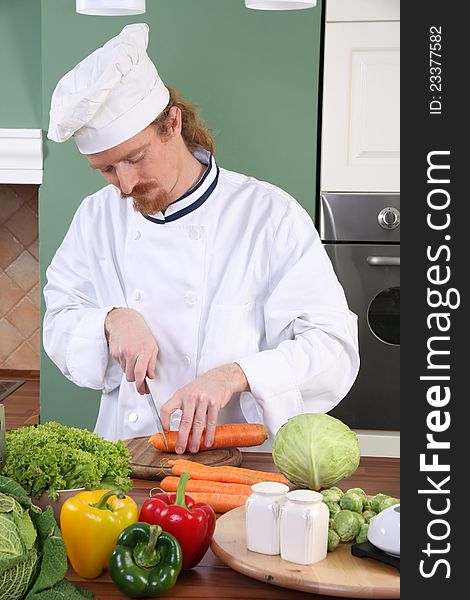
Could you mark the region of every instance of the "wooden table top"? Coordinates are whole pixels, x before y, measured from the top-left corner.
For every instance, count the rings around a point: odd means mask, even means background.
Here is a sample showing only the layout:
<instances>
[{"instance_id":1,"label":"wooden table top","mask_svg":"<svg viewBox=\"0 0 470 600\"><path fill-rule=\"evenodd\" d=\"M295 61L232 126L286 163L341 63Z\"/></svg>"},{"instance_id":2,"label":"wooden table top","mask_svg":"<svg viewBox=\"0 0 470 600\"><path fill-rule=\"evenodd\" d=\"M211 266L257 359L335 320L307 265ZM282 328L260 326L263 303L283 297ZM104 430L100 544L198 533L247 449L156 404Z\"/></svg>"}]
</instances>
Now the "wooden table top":
<instances>
[{"instance_id":1,"label":"wooden table top","mask_svg":"<svg viewBox=\"0 0 470 600\"><path fill-rule=\"evenodd\" d=\"M210 549L197 567L180 575L177 584L164 598L197 600L216 599L244 600L253 599L278 600L333 598L305 593L278 587L252 579L233 570L222 563ZM352 476L338 483L341 488L362 487L370 495L380 492L400 497L400 459L369 457L362 457L360 466ZM5 401L7 428L13 428L36 421L35 417L38 413L38 401L30 401L37 393L35 384L28 382ZM70 568L66 577L74 583L93 592L99 600L123 600L127 597L119 591L106 572L95 580L86 580L80 577ZM242 466L248 468L275 471L271 455L264 453L244 452ZM150 490L158 483L155 481L135 479L130 494L140 506L148 498Z\"/></svg>"},{"instance_id":2,"label":"wooden table top","mask_svg":"<svg viewBox=\"0 0 470 600\"><path fill-rule=\"evenodd\" d=\"M305 593L274 586L252 579L233 570L222 563L209 549L201 563L195 568L180 575L177 584L165 597L175 599L231 599L243 600L252 599L281 600L323 598L328 597ZM399 459L363 457L355 474L338 485L344 489L351 487L362 487L368 495L380 492L399 497L399 472L400 466ZM115 586L107 573L92 581L83 580L70 568L66 578L76 584L91 591L101 600L114 600L127 598ZM249 452L244 452L242 466L249 468L270 471L276 471L270 454ZM140 506L148 498L150 490L159 483L155 481L134 479L134 485L130 494Z\"/></svg>"}]
</instances>

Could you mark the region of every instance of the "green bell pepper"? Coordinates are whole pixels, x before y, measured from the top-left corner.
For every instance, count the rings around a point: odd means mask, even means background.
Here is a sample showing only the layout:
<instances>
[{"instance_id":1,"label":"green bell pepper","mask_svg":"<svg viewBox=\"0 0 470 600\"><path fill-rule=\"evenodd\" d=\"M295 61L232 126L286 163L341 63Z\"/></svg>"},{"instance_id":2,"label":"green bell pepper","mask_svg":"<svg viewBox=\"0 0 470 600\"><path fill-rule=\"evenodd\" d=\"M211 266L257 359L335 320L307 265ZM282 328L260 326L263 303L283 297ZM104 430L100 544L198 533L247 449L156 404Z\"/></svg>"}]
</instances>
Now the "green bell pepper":
<instances>
[{"instance_id":1,"label":"green bell pepper","mask_svg":"<svg viewBox=\"0 0 470 600\"><path fill-rule=\"evenodd\" d=\"M120 590L131 598L154 597L165 593L171 589L175 584L182 566L182 554L180 545L174 536L162 530L161 526L138 522L128 526L122 531L117 539L116 546L109 560L109 572L111 577Z\"/></svg>"}]
</instances>

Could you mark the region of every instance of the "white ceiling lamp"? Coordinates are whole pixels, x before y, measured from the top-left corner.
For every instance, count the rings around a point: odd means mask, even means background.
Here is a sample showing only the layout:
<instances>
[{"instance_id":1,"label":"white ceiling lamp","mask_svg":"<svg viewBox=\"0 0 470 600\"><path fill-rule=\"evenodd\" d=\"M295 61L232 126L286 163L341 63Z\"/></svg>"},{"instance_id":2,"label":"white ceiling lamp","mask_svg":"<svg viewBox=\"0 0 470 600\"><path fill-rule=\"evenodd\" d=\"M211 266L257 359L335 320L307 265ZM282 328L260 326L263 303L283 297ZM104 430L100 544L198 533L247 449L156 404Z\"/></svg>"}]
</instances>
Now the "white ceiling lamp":
<instances>
[{"instance_id":1,"label":"white ceiling lamp","mask_svg":"<svg viewBox=\"0 0 470 600\"><path fill-rule=\"evenodd\" d=\"M80 14L100 16L123 16L143 14L146 10L146 4L145 0L76 0L76 12Z\"/></svg>"},{"instance_id":2,"label":"white ceiling lamp","mask_svg":"<svg viewBox=\"0 0 470 600\"><path fill-rule=\"evenodd\" d=\"M316 0L307 1L289 0L245 0L245 6L248 8L262 10L291 10L312 8L316 6L317 2Z\"/></svg>"}]
</instances>

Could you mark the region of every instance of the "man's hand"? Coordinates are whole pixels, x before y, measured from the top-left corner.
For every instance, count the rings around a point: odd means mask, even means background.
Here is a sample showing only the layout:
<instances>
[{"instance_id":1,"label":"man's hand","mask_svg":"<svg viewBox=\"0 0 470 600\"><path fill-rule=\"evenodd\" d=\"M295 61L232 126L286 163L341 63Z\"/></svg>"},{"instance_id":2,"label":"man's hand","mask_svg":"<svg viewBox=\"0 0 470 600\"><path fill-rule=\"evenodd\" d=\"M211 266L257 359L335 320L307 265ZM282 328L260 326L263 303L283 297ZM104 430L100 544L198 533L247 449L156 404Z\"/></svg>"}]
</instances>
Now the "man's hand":
<instances>
[{"instance_id":1,"label":"man's hand","mask_svg":"<svg viewBox=\"0 0 470 600\"><path fill-rule=\"evenodd\" d=\"M115 308L108 313L105 322L105 330L109 351L112 357L118 361L129 382L135 381L137 390L140 394L144 394L144 377L154 378L158 347L155 339L144 319L137 311L127 308Z\"/></svg>"},{"instance_id":2,"label":"man's hand","mask_svg":"<svg viewBox=\"0 0 470 600\"><path fill-rule=\"evenodd\" d=\"M230 400L235 393L249 390L249 386L244 373L238 364L234 363L213 369L198 377L194 381L180 389L159 409L165 431L170 429L170 415L178 409L182 409L182 414L176 448L176 453L183 453L186 448L189 435L192 429L190 448L190 452L198 452L202 435L205 428L205 445L210 447L213 443L217 421L218 413Z\"/></svg>"}]
</instances>

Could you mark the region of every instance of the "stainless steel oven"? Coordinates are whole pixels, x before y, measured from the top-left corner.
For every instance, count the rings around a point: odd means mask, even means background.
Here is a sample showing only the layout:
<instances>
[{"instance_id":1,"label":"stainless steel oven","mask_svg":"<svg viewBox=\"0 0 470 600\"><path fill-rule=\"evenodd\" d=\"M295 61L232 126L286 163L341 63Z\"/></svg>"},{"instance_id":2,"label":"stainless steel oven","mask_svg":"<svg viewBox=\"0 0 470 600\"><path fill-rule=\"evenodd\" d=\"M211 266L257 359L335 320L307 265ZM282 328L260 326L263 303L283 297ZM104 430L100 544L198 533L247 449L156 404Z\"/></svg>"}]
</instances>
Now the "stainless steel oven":
<instances>
[{"instance_id":1,"label":"stainless steel oven","mask_svg":"<svg viewBox=\"0 0 470 600\"><path fill-rule=\"evenodd\" d=\"M319 230L322 241L344 290L351 310L358 315L361 366L357 379L349 393L330 414L339 418L353 428L366 429L399 430L400 410L400 196L389 194L322 194L319 215Z\"/></svg>"}]
</instances>

